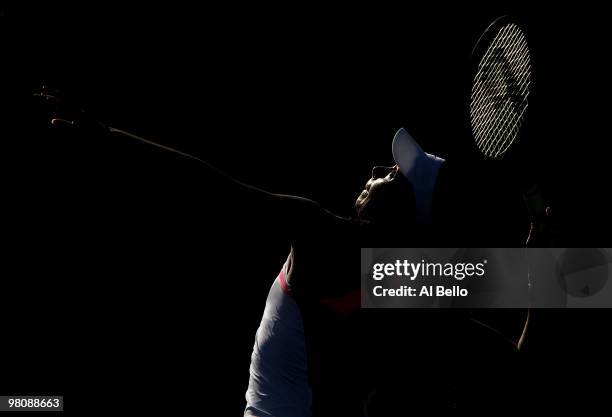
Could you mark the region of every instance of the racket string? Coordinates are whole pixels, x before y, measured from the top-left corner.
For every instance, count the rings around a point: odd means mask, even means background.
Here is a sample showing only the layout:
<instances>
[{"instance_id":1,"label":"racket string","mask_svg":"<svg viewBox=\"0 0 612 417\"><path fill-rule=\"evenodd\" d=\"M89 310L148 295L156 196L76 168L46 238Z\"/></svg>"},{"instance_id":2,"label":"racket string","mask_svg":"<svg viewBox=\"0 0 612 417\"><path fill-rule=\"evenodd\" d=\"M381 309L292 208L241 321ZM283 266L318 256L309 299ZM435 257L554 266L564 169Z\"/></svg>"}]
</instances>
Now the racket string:
<instances>
[{"instance_id":1,"label":"racket string","mask_svg":"<svg viewBox=\"0 0 612 417\"><path fill-rule=\"evenodd\" d=\"M475 77L471 96L470 117L473 131L477 147L488 157L499 158L516 141L528 104L528 98L531 79L531 67L528 47L523 33L516 24L508 24L500 29L487 49L479 64L477 73Z\"/></svg>"},{"instance_id":2,"label":"racket string","mask_svg":"<svg viewBox=\"0 0 612 417\"><path fill-rule=\"evenodd\" d=\"M517 136L521 120L524 114L525 106L522 106L521 112L517 114L510 109L512 103L507 101L502 108L497 110L499 117L494 121L497 123L491 123L479 132L479 140L478 144L487 155L495 157L502 153L513 143ZM492 111L488 107L494 106L496 103L490 103L477 117L482 118L487 116ZM483 123L479 120L476 120L476 123Z\"/></svg>"},{"instance_id":3,"label":"racket string","mask_svg":"<svg viewBox=\"0 0 612 417\"><path fill-rule=\"evenodd\" d=\"M484 148L488 154L495 156L504 151L501 145L510 145L517 135L516 123L523 113L517 115L508 108L513 104L509 100L503 103L503 109L498 109L497 114L501 114L502 118L496 120L498 125L492 124L485 126L485 130L480 132L479 146L487 145ZM482 123L482 119L491 113L490 107L497 105L490 97L501 97L505 92L506 86L501 83L502 79L502 74L497 70L496 77L492 82L495 89L487 95L489 101L477 116L476 123ZM489 61L493 55L489 53L482 62L481 69L478 79L482 76L488 64L490 69ZM507 33L508 26L498 34L497 40L508 41ZM508 133L509 140L503 141L500 137L504 132ZM517 36L519 35L515 34L509 38L509 42L516 43ZM483 91L483 85L481 82L476 92L476 96ZM519 91L523 92L527 86L523 81ZM492 131L495 136L493 138L489 138ZM525 56L524 50L522 55L519 59ZM495 42L489 49L494 48ZM489 139L486 144L482 143Z\"/></svg>"},{"instance_id":4,"label":"racket string","mask_svg":"<svg viewBox=\"0 0 612 417\"><path fill-rule=\"evenodd\" d=\"M472 95L473 99L478 97L485 98L489 98L493 94L489 94L483 97L484 93L483 89L484 85L481 80L485 74L490 78L490 71L483 71L491 68L490 58L494 56L490 51L493 50L499 50L496 44L492 44L487 55L486 54L480 66L479 74L477 74L474 94ZM506 48L504 51L511 59L505 61L508 62L514 63L517 61L521 61L517 69L525 71L523 67L526 67L528 63L527 49L523 48L519 57L512 57L512 55L516 55L516 52L508 54ZM496 90L502 89L502 93L507 88L505 84L500 82L502 76L497 70L496 77L493 81L487 83L490 90L492 83ZM523 89L526 90L527 84L526 82L522 82L519 88L521 93ZM515 34L510 40L511 43L516 43L517 34ZM505 33L501 32L498 36L498 38L504 38ZM502 96L498 90L493 96ZM495 104L489 101L491 106ZM525 77L522 81L526 81Z\"/></svg>"}]
</instances>

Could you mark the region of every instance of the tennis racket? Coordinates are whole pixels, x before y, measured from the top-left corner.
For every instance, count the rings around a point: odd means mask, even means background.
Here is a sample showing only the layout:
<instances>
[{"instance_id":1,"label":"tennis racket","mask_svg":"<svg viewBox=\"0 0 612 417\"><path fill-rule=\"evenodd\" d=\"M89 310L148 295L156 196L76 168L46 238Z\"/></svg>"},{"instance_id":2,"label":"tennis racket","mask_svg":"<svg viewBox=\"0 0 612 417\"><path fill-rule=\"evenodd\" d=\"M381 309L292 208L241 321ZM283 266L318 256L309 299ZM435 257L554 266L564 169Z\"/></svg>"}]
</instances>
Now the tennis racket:
<instances>
[{"instance_id":1,"label":"tennis racket","mask_svg":"<svg viewBox=\"0 0 612 417\"><path fill-rule=\"evenodd\" d=\"M534 163L528 141L528 125L533 96L534 82L531 54L523 26L516 20L507 16L497 19L488 27L478 41L472 53L472 83L469 104L469 114L472 137L479 152L485 159L499 161L512 174L524 195L530 220L535 221L545 216L546 206L529 166Z\"/></svg>"},{"instance_id":2,"label":"tennis racket","mask_svg":"<svg viewBox=\"0 0 612 417\"><path fill-rule=\"evenodd\" d=\"M534 82L531 53L524 26L517 20L508 16L503 16L492 22L479 39L472 53L472 81L469 102L469 117L472 137L475 145L481 155L486 159L499 162L516 181L524 198L530 222L530 234L525 243L526 247L533 244L534 230L535 225L541 224L547 215L547 208L539 188L529 167L534 159L530 151L527 130L533 98ZM523 343L530 316L531 278L527 256L528 314L521 336L517 344L519 349Z\"/></svg>"},{"instance_id":3,"label":"tennis racket","mask_svg":"<svg viewBox=\"0 0 612 417\"><path fill-rule=\"evenodd\" d=\"M520 138L528 114L530 97L533 85L533 78L530 52L525 34L522 28L508 17L502 17L493 22L482 35L472 53L473 61L475 66L470 99L470 123L474 140L478 149L486 158L501 159Z\"/></svg>"}]
</instances>

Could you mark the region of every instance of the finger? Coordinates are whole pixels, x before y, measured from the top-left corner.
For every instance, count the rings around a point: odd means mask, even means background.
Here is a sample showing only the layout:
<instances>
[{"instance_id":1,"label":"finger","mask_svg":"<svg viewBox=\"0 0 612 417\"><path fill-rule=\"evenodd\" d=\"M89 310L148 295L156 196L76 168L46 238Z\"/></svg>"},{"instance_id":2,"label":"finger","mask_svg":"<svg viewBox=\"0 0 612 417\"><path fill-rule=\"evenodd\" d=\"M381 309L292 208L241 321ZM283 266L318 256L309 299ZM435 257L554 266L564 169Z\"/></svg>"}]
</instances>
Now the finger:
<instances>
[{"instance_id":1,"label":"finger","mask_svg":"<svg viewBox=\"0 0 612 417\"><path fill-rule=\"evenodd\" d=\"M73 126L75 125L75 121L61 118L53 118L50 120L50 124L53 126Z\"/></svg>"},{"instance_id":2,"label":"finger","mask_svg":"<svg viewBox=\"0 0 612 417\"><path fill-rule=\"evenodd\" d=\"M33 96L41 99L47 103L54 104L59 104L61 101L61 99L54 95L43 92L39 92L41 93L34 93Z\"/></svg>"}]
</instances>

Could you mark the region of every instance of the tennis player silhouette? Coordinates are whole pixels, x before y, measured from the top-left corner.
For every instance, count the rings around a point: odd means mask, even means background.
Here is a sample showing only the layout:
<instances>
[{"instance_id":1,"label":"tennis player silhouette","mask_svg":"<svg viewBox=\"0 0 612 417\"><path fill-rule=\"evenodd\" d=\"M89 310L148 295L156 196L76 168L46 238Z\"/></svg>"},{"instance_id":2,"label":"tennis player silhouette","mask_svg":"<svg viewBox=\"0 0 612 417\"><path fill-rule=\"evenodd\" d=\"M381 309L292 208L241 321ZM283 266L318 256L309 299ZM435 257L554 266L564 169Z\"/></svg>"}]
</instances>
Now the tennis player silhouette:
<instances>
[{"instance_id":1,"label":"tennis player silhouette","mask_svg":"<svg viewBox=\"0 0 612 417\"><path fill-rule=\"evenodd\" d=\"M393 166L375 168L355 203L356 217L348 218L336 215L310 199L288 195L271 193L234 179L197 157L106 125L91 117L57 92L45 88L34 95L48 108L48 119L51 127L83 137L98 137L89 146L92 154L103 153L107 168L123 164L151 168L151 172L171 173L179 181L160 181L146 189L155 194L175 188L198 194L201 201L214 206L222 221L230 222L233 230L251 227L254 219L268 235L291 243L290 253L270 289L261 323L255 337L246 400L245 416L292 417L330 415L387 415L400 409L407 413L436 410L441 413L452 413L464 391L453 385L434 394L428 386L441 376L469 372L465 363L475 364L472 359L459 365L389 364L380 359L387 357L402 362L402 355L428 362L425 358L448 357L448 350L473 359L485 352L512 356L524 327L522 320L510 342L493 334L477 334L468 314L462 311L364 311L360 309L360 283L357 256L359 247L431 247L439 245L440 232L436 225L437 203L442 200L440 182L451 181L444 159L425 152L405 129L398 130L392 142ZM395 407L390 400L411 385L410 403ZM498 400L501 394L493 395L489 382L477 385L490 396L487 404ZM142 190L128 198L143 197Z\"/></svg>"}]
</instances>

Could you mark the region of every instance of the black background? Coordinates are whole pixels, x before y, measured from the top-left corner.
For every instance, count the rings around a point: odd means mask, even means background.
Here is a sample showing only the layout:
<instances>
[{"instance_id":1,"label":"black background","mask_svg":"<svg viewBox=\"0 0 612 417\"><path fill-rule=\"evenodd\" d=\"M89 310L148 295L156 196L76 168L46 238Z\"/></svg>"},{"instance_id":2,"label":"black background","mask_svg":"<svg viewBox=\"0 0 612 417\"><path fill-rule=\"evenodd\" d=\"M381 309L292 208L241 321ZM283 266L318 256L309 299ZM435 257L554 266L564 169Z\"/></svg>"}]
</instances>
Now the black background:
<instances>
[{"instance_id":1,"label":"black background","mask_svg":"<svg viewBox=\"0 0 612 417\"><path fill-rule=\"evenodd\" d=\"M512 12L526 22L536 72L536 102L531 143L537 174L561 231L560 247L610 247L607 159L608 75L606 13L586 4L550 8L513 4L447 6L435 3L428 8L314 4L272 5L181 5L173 3L137 5L26 6L16 4L3 8L4 88L16 97L26 96L43 83L71 93L80 104L106 123L197 154L239 179L273 191L309 196L339 214L353 215L352 203L375 164L392 164L390 145L394 132L404 125L428 151L468 165L472 152L466 113L470 52L479 35L495 17ZM233 229L231 222L211 221L207 235L201 237L196 273L158 277L170 295L166 298L127 298L114 309L113 295L121 293L121 280L81 276L78 281L46 276L64 290L61 303L42 303L54 312L43 321L34 301L21 314L24 323L52 323L62 334L39 339L24 336L25 353L48 365L57 354L63 361L49 366L51 373L34 366L14 381L4 379L5 390L70 393L91 405L97 395L131 391L147 397L182 391L200 398L203 393L228 409L227 415L241 412L253 339L270 285L287 253L287 246L272 237ZM605 374L609 360L603 333L608 327L606 311L561 311L545 313L547 326L541 327L533 373L525 378L534 382L538 369L557 381L552 390L560 390L578 408L599 402L594 369ZM523 214L508 219L502 209L499 222L521 223ZM98 308L91 320L88 304ZM466 195L475 189L466 183Z\"/></svg>"}]
</instances>

